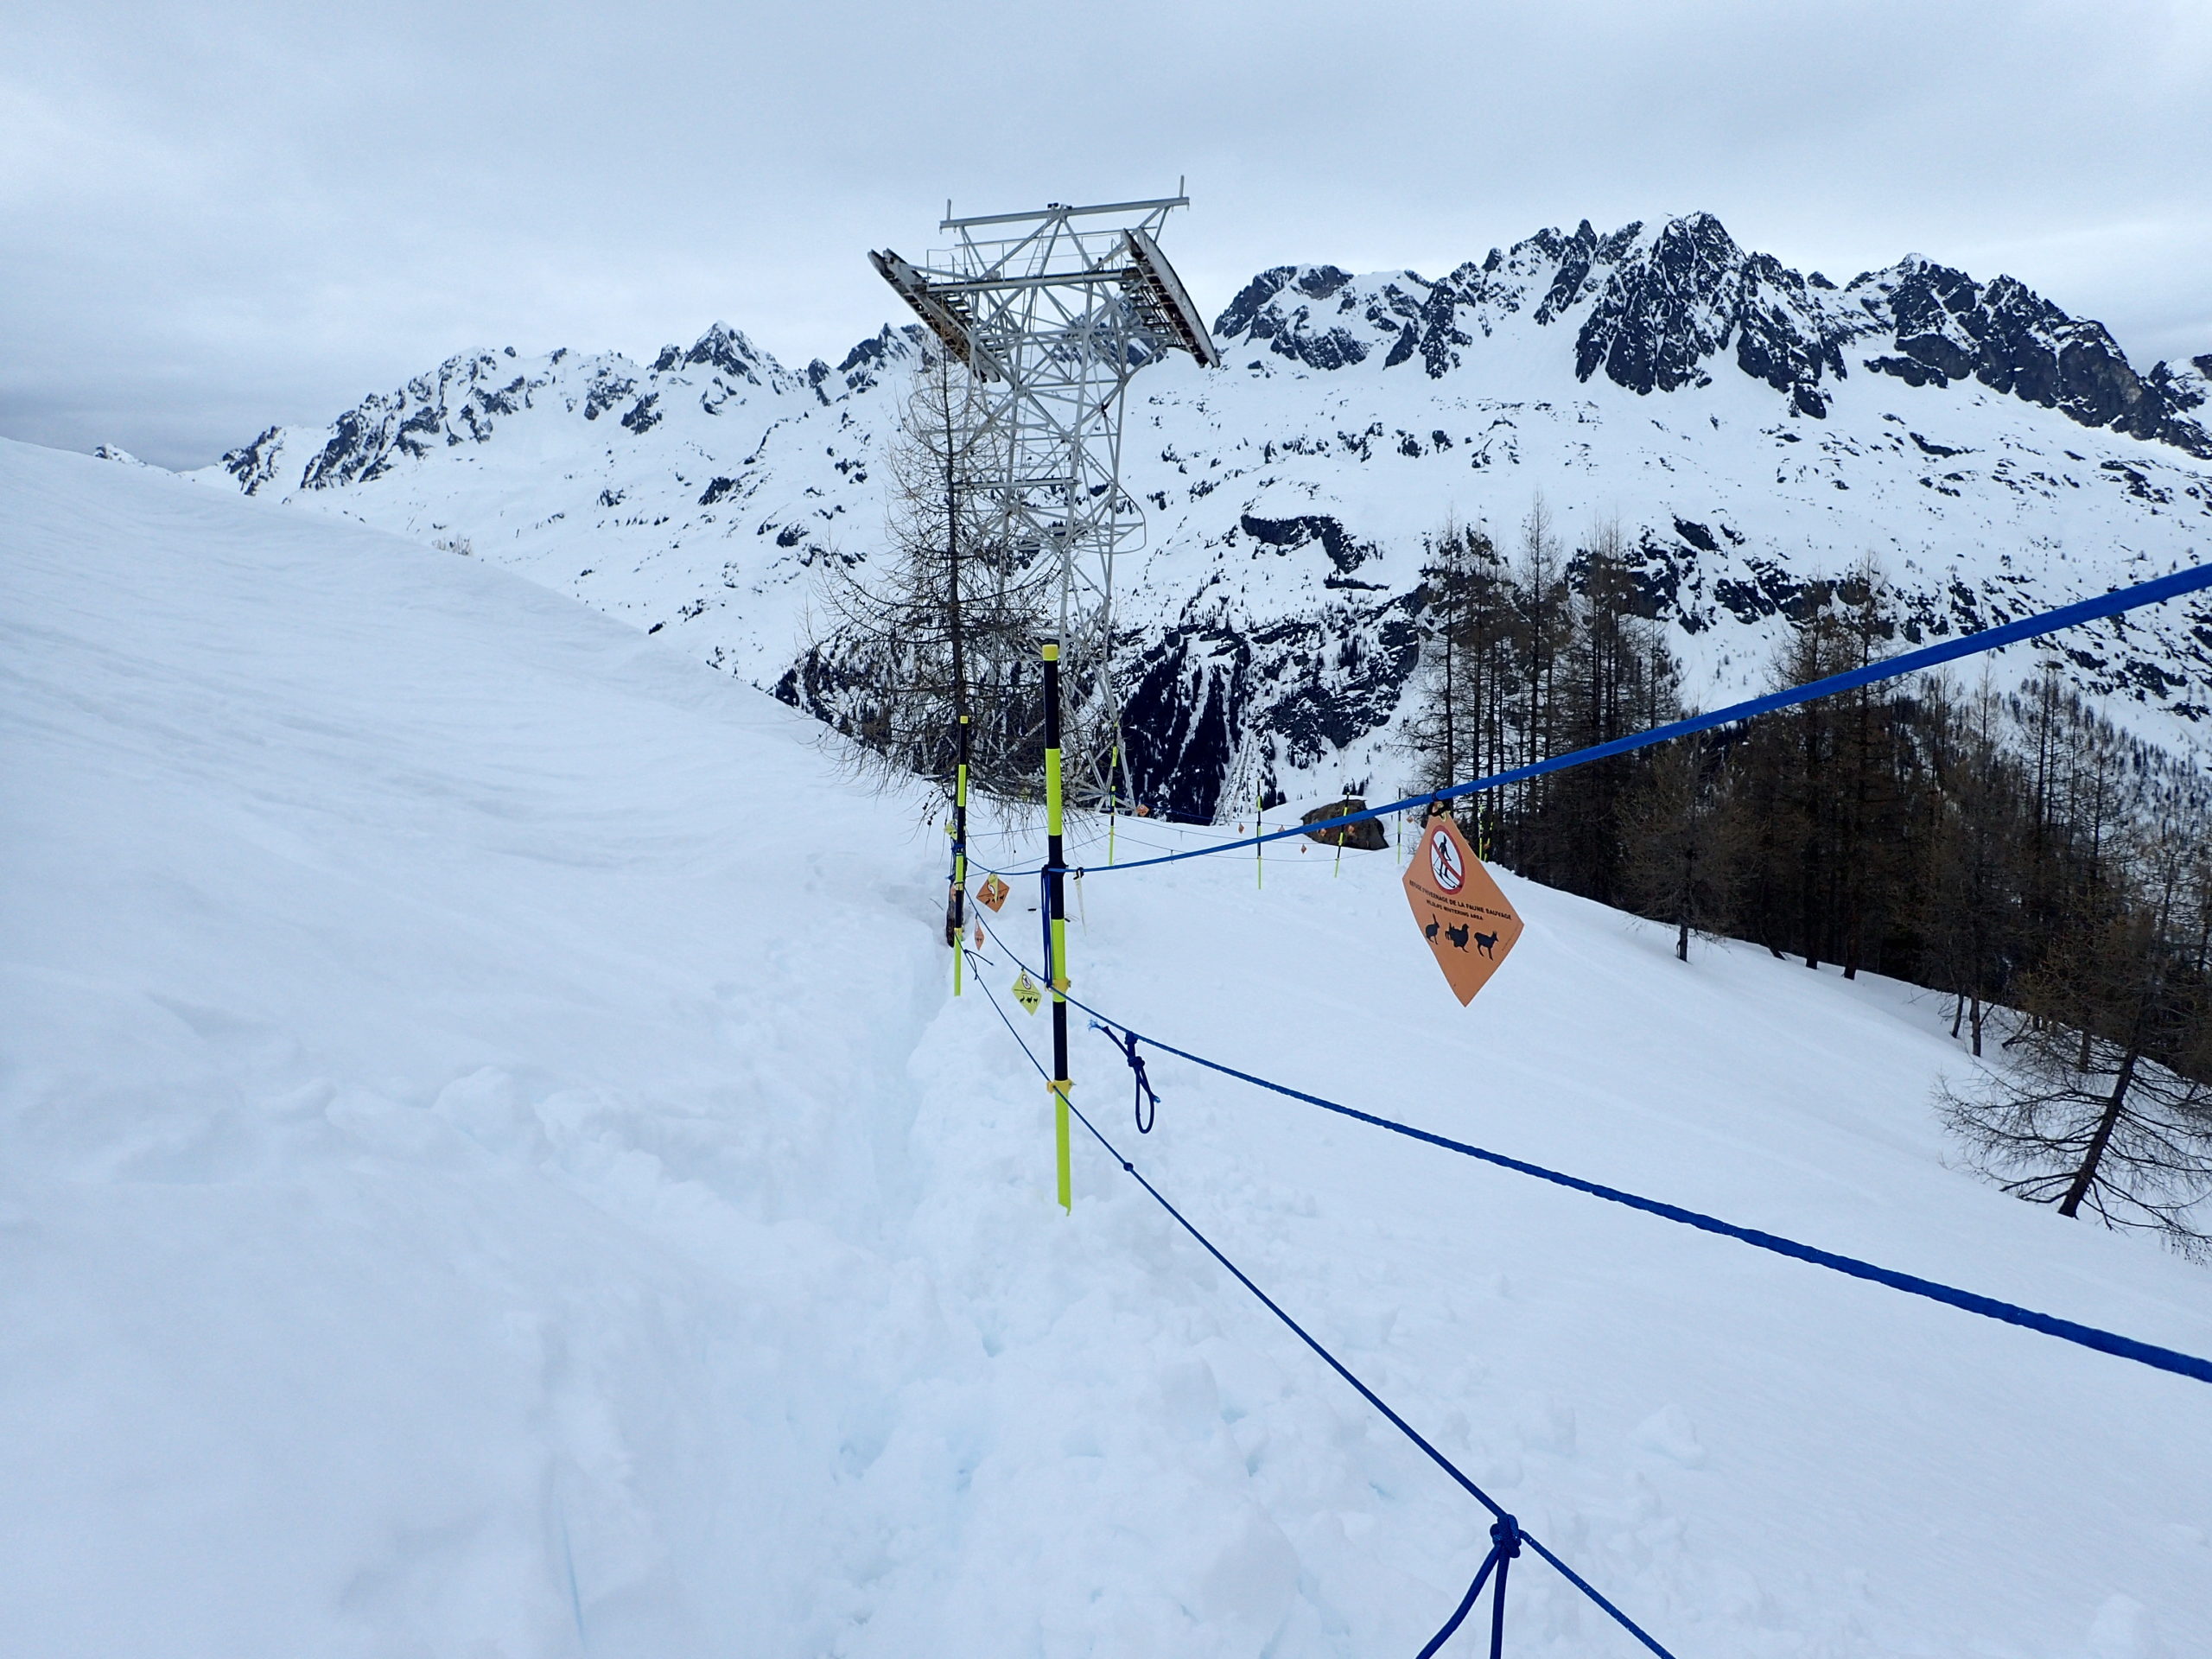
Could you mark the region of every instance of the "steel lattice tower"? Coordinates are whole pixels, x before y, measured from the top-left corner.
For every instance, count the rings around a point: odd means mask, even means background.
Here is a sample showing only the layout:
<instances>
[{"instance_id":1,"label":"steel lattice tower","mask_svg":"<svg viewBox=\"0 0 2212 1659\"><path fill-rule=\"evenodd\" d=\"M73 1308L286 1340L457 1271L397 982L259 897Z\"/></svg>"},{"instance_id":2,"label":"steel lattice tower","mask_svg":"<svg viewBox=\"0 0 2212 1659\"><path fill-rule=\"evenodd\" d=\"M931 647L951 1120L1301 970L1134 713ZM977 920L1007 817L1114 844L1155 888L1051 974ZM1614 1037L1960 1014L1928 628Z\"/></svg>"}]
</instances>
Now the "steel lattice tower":
<instances>
[{"instance_id":1,"label":"steel lattice tower","mask_svg":"<svg viewBox=\"0 0 2212 1659\"><path fill-rule=\"evenodd\" d=\"M917 266L888 250L870 253L876 269L979 385L976 449L992 457L992 475L974 481L990 500L995 534L1024 559L1050 554L1059 567L1059 637L1071 656L1069 678L1096 698L1105 729L1118 731L1118 709L1109 674L1115 556L1142 545L1143 515L1120 482L1125 391L1136 372L1179 349L1210 368L1221 362L1207 328L1157 244L1166 214L1188 202L1178 197L964 218L946 217L938 227L957 239ZM1112 786L1096 753L1083 758L1100 793Z\"/></svg>"}]
</instances>

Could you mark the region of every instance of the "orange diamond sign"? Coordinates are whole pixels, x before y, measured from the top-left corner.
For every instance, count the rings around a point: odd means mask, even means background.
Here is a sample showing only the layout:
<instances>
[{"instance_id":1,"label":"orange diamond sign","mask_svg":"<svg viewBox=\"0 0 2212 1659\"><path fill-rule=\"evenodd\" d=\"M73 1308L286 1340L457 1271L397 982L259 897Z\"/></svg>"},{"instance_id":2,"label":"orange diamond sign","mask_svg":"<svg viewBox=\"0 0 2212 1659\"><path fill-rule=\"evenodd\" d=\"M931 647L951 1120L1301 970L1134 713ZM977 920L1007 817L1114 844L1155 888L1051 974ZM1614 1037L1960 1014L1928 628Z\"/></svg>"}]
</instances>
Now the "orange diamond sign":
<instances>
[{"instance_id":1,"label":"orange diamond sign","mask_svg":"<svg viewBox=\"0 0 2212 1659\"><path fill-rule=\"evenodd\" d=\"M1430 818L1423 829L1418 851L1405 873L1403 885L1414 914L1452 991L1463 1005L1471 1001L1503 961L1523 931L1523 923L1484 866L1472 855L1453 820L1441 815Z\"/></svg>"}]
</instances>

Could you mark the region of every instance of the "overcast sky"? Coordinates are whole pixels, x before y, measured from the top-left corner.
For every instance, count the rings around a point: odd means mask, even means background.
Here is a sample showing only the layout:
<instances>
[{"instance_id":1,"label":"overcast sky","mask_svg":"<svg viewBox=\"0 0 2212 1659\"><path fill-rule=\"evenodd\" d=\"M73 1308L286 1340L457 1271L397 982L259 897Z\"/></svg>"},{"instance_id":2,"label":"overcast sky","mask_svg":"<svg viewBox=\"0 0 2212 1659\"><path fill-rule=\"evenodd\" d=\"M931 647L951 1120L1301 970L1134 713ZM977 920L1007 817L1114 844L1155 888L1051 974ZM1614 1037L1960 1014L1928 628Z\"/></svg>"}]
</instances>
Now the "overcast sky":
<instances>
[{"instance_id":1,"label":"overcast sky","mask_svg":"<svg viewBox=\"0 0 2212 1659\"><path fill-rule=\"evenodd\" d=\"M165 465L203 464L272 423L315 423L468 347L651 351L724 318L791 365L837 356L897 308L863 261L869 245L924 250L949 195L963 213L1166 194L1186 175L1193 209L1171 224L1166 247L1210 315L1256 269L1297 260L1436 273L1539 228L1714 211L1741 242L1840 279L1916 251L1986 276L2009 270L2066 308L2107 321L2137 364L2212 351L2212 1L1567 0L1387 3L787 0L783 3L292 3L0 0L0 434L80 449L109 440Z\"/></svg>"}]
</instances>

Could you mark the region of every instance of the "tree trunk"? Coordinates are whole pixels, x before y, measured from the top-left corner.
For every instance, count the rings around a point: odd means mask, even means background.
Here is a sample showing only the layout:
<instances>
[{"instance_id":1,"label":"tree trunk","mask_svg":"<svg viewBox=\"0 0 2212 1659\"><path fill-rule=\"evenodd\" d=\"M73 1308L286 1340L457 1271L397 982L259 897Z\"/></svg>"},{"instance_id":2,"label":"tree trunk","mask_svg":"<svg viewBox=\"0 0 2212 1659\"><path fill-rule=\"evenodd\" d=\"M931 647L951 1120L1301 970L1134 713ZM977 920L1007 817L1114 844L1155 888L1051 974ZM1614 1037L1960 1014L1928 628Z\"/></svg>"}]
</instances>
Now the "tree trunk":
<instances>
[{"instance_id":1,"label":"tree trunk","mask_svg":"<svg viewBox=\"0 0 2212 1659\"><path fill-rule=\"evenodd\" d=\"M2082 1163L2058 1208L2058 1214L2071 1218L2075 1217L2080 1205L2093 1184L2099 1166L2120 1115L2138 1059L2138 1052L2132 1047L2123 1060L2113 1090L2102 1112Z\"/></svg>"},{"instance_id":2,"label":"tree trunk","mask_svg":"<svg viewBox=\"0 0 2212 1659\"><path fill-rule=\"evenodd\" d=\"M1691 911L1695 900L1696 829L1693 823L1685 824L1683 867L1678 903L1676 954L1679 961L1688 963Z\"/></svg>"}]
</instances>

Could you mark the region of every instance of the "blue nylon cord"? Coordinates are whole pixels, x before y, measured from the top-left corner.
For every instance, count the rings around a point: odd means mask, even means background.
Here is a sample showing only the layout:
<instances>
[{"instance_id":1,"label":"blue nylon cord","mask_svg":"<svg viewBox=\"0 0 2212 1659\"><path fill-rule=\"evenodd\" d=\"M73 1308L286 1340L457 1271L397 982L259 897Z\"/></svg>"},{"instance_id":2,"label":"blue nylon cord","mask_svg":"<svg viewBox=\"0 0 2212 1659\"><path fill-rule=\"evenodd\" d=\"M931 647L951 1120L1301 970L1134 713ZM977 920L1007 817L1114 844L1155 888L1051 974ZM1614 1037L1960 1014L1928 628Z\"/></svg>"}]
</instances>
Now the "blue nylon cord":
<instances>
[{"instance_id":1,"label":"blue nylon cord","mask_svg":"<svg viewBox=\"0 0 2212 1659\"><path fill-rule=\"evenodd\" d=\"M1459 1629L1477 1600L1499 1557L1497 1547L1493 1546L1467 1591L1446 1622L1421 1649L1416 1659L1431 1659Z\"/></svg>"},{"instance_id":2,"label":"blue nylon cord","mask_svg":"<svg viewBox=\"0 0 2212 1659\"><path fill-rule=\"evenodd\" d=\"M1248 1084L1414 1140L1758 1248L2203 1382L2212 1383L2210 1361L1809 1246L1758 1230L1741 1227L1688 1209L1589 1181L1370 1113L1266 1079L1142 1034L1070 995L1069 1001L1100 1023L1160 1050Z\"/></svg>"},{"instance_id":3,"label":"blue nylon cord","mask_svg":"<svg viewBox=\"0 0 2212 1659\"><path fill-rule=\"evenodd\" d=\"M1122 1044L1125 1059L1131 1068L1134 1077L1133 1110L1135 1126L1140 1135L1149 1135L1155 1122L1159 1098L1149 1081L1146 1064L1138 1051L1139 1039L1132 1033L1126 1034L1126 1039L1116 1036L1112 1028L1094 1017L1090 1023L1091 1029L1102 1031Z\"/></svg>"},{"instance_id":4,"label":"blue nylon cord","mask_svg":"<svg viewBox=\"0 0 2212 1659\"><path fill-rule=\"evenodd\" d=\"M1141 869L1350 825L1484 791L1498 788L1933 667L2029 639L2212 588L2212 564L2184 570L1794 687L1509 771L1338 817L1193 849L1103 867L1104 872Z\"/></svg>"},{"instance_id":5,"label":"blue nylon cord","mask_svg":"<svg viewBox=\"0 0 2212 1659\"><path fill-rule=\"evenodd\" d=\"M1443 1453L1344 1365L1213 1244L1112 1145L1071 1099L1068 1108L1098 1143L1192 1238L1365 1400L1494 1516L1493 1548L1459 1610L1422 1656L1427 1659L1466 1615L1492 1564L1499 1559L1501 1529L1510 1526L1512 1536L1531 1548L1660 1659L1674 1659L1672 1655L1617 1606L1532 1535ZM987 978L978 976L996 1013L1040 1077L1051 1082L1050 1077L999 1002Z\"/></svg>"}]
</instances>

